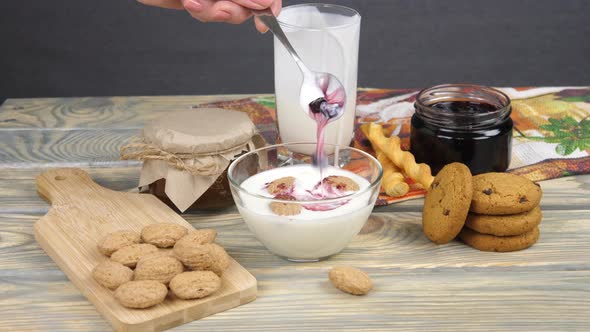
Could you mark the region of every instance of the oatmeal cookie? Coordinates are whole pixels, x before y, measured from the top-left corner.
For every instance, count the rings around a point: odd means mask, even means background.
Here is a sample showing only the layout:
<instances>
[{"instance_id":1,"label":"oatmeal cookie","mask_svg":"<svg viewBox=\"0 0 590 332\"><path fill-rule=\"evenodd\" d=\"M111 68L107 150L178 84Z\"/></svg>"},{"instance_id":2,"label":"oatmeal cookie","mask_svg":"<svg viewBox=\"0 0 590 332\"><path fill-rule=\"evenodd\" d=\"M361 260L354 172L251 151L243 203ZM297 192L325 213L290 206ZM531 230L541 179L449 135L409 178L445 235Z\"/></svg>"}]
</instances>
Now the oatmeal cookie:
<instances>
[{"instance_id":1,"label":"oatmeal cookie","mask_svg":"<svg viewBox=\"0 0 590 332\"><path fill-rule=\"evenodd\" d=\"M134 268L139 260L145 255L152 254L158 252L158 248L151 244L142 243L140 244L133 244L122 248L116 251L111 255L111 259L116 262L120 263L131 268Z\"/></svg>"},{"instance_id":2,"label":"oatmeal cookie","mask_svg":"<svg viewBox=\"0 0 590 332\"><path fill-rule=\"evenodd\" d=\"M187 300L190 299L197 299L205 297L217 291L221 286L221 279L214 273L210 271L191 271L179 274L170 281L170 288L177 297Z\"/></svg>"},{"instance_id":3,"label":"oatmeal cookie","mask_svg":"<svg viewBox=\"0 0 590 332\"><path fill-rule=\"evenodd\" d=\"M331 269L329 273L329 279L336 288L344 292L354 295L365 295L372 289L373 285L371 280L367 274L357 268L345 266L339 266Z\"/></svg>"},{"instance_id":4,"label":"oatmeal cookie","mask_svg":"<svg viewBox=\"0 0 590 332\"><path fill-rule=\"evenodd\" d=\"M163 248L172 247L177 241L188 233L187 229L181 225L169 223L158 223L149 225L143 228L141 233L141 237L144 242L152 244L158 247Z\"/></svg>"},{"instance_id":5,"label":"oatmeal cookie","mask_svg":"<svg viewBox=\"0 0 590 332\"><path fill-rule=\"evenodd\" d=\"M185 267L183 265L177 258L169 256L165 254L158 255L153 255L140 259L135 270L134 276L134 280L154 280L167 285L173 277L183 272Z\"/></svg>"},{"instance_id":6,"label":"oatmeal cookie","mask_svg":"<svg viewBox=\"0 0 590 332\"><path fill-rule=\"evenodd\" d=\"M121 230L109 234L103 237L99 242L97 246L99 251L103 254L110 257L114 252L123 247L130 245L135 244L140 242L140 237L139 233L129 230Z\"/></svg>"},{"instance_id":7,"label":"oatmeal cookie","mask_svg":"<svg viewBox=\"0 0 590 332\"><path fill-rule=\"evenodd\" d=\"M129 267L125 266L120 263L112 261L104 261L96 266L93 270L92 273L93 278L100 284L105 287L113 290L117 288L121 285L127 282L132 280L133 275L133 271Z\"/></svg>"},{"instance_id":8,"label":"oatmeal cookie","mask_svg":"<svg viewBox=\"0 0 590 332\"><path fill-rule=\"evenodd\" d=\"M126 307L141 309L151 307L164 301L168 293L167 287L163 284L159 282L151 280L142 280L140 281L130 281L120 286L115 292L115 297L120 304Z\"/></svg>"}]
</instances>

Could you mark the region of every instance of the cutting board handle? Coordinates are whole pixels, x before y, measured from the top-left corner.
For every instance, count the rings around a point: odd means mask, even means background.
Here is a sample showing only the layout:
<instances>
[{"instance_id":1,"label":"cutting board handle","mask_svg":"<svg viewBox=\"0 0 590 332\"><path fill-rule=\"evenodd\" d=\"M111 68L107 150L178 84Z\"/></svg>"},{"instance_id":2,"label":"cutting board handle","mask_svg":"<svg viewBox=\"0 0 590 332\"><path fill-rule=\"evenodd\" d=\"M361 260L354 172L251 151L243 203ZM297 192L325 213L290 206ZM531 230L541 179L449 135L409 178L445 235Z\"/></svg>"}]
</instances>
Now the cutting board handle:
<instances>
[{"instance_id":1,"label":"cutting board handle","mask_svg":"<svg viewBox=\"0 0 590 332\"><path fill-rule=\"evenodd\" d=\"M99 191L106 190L93 181L88 173L78 168L61 168L51 170L44 172L37 176L36 180L37 192L45 200L53 205L64 203L80 198L87 197L89 193Z\"/></svg>"}]
</instances>

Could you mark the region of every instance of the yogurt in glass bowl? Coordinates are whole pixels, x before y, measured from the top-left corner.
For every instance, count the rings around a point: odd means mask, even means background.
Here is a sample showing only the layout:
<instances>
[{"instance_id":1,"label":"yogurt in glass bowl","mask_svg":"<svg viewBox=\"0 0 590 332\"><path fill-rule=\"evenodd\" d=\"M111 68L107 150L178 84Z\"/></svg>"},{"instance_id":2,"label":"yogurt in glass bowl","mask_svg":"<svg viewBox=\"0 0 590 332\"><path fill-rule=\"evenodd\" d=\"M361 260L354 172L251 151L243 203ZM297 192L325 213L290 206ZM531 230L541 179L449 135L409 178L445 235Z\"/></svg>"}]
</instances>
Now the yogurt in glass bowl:
<instances>
[{"instance_id":1,"label":"yogurt in glass bowl","mask_svg":"<svg viewBox=\"0 0 590 332\"><path fill-rule=\"evenodd\" d=\"M268 250L279 256L292 261L318 261L340 252L362 228L371 213L378 195L382 176L382 168L378 161L367 153L351 147L326 145L326 150L332 152L327 156L328 166L320 168L313 164L313 154L305 154L297 151L315 151L316 143L289 143L264 147L247 153L234 160L227 171L231 190L239 212L249 228ZM291 178L284 187L271 185L275 180ZM275 208L289 206L286 213Z\"/></svg>"}]
</instances>

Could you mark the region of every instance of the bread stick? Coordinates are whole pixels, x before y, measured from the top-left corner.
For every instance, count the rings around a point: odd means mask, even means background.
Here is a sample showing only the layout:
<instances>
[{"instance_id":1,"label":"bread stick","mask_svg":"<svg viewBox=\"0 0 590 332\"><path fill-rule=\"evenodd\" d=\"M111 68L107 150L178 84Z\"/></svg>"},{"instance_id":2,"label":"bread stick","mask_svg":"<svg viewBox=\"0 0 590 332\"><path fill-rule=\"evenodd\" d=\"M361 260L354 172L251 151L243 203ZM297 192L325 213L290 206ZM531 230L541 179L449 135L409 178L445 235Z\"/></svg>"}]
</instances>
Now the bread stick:
<instances>
[{"instance_id":1,"label":"bread stick","mask_svg":"<svg viewBox=\"0 0 590 332\"><path fill-rule=\"evenodd\" d=\"M395 136L388 138L383 134L383 130L381 125L374 123L370 123L367 136L373 146L380 150L398 167L409 177L419 183L425 188L429 188L434 178L433 177L429 166L423 163L417 164L413 155L409 152L401 150L401 146L399 137Z\"/></svg>"},{"instance_id":2,"label":"bread stick","mask_svg":"<svg viewBox=\"0 0 590 332\"><path fill-rule=\"evenodd\" d=\"M391 161L381 150L377 149L376 152L376 156L378 160L381 164L383 168L383 172L382 187L385 192L388 196L396 197L400 197L405 195L409 190L409 186L404 180L404 175L400 171Z\"/></svg>"},{"instance_id":3,"label":"bread stick","mask_svg":"<svg viewBox=\"0 0 590 332\"><path fill-rule=\"evenodd\" d=\"M405 182L405 178L400 169L394 165L390 159L386 156L384 152L375 146L373 147L376 157L382 166L383 170L383 176L381 185L383 190L388 196L395 197L400 197L405 195L409 190L409 185ZM368 124L361 126L363 133L368 137Z\"/></svg>"}]
</instances>

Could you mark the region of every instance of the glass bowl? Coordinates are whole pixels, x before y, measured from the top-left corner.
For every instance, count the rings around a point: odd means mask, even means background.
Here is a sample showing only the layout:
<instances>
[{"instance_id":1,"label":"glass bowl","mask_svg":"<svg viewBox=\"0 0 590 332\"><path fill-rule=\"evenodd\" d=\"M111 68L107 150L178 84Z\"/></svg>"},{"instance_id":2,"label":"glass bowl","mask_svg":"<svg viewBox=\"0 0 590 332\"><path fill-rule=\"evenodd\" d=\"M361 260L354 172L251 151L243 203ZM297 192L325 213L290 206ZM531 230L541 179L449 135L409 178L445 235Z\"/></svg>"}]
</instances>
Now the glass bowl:
<instances>
[{"instance_id":1,"label":"glass bowl","mask_svg":"<svg viewBox=\"0 0 590 332\"><path fill-rule=\"evenodd\" d=\"M323 178L330 175L344 175L356 181L361 189L341 197L326 199L293 199L276 199L265 189L267 184L278 178L298 174L308 174L299 176L308 183L319 183L321 176L313 164L313 154L300 151L315 151L316 143L288 143L269 146L246 153L233 161L228 170L228 177L233 198L242 217L249 228L268 250L279 256L292 261L318 261L340 252L362 228L371 213L378 195L382 176L382 168L378 161L367 153L351 147L343 146L326 145L328 168L324 170ZM300 204L300 213L293 215L278 215L270 208L273 203Z\"/></svg>"}]
</instances>

